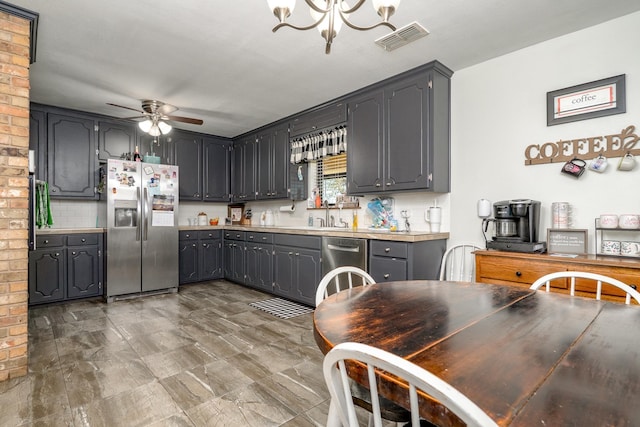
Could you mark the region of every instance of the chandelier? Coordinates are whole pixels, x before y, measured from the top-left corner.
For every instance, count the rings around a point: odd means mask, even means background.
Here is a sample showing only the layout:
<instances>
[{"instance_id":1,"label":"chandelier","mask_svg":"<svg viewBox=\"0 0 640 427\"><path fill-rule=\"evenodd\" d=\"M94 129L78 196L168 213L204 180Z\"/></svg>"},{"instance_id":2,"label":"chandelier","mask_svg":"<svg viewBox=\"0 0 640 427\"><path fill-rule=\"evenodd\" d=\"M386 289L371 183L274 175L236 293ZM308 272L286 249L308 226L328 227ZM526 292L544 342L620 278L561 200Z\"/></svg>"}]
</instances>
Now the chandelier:
<instances>
[{"instance_id":1,"label":"chandelier","mask_svg":"<svg viewBox=\"0 0 640 427\"><path fill-rule=\"evenodd\" d=\"M296 26L284 21L293 13L296 0L267 0L270 8L280 22L273 29L273 33L283 27L290 27L297 30L308 30L316 27L326 42L325 54L329 54L332 42L342 27L342 23L355 30L364 31L381 26L386 26L395 32L396 27L388 21L398 7L400 0L371 0L374 9L383 20L379 23L366 27L359 27L349 21L349 15L358 10L367 0L358 0L354 6L350 7L345 0L304 0L309 7L311 16L315 22L307 26Z\"/></svg>"},{"instance_id":2,"label":"chandelier","mask_svg":"<svg viewBox=\"0 0 640 427\"><path fill-rule=\"evenodd\" d=\"M138 123L140 129L145 132L152 136L164 135L170 132L173 127L160 119L157 114L153 114L150 118Z\"/></svg>"}]
</instances>

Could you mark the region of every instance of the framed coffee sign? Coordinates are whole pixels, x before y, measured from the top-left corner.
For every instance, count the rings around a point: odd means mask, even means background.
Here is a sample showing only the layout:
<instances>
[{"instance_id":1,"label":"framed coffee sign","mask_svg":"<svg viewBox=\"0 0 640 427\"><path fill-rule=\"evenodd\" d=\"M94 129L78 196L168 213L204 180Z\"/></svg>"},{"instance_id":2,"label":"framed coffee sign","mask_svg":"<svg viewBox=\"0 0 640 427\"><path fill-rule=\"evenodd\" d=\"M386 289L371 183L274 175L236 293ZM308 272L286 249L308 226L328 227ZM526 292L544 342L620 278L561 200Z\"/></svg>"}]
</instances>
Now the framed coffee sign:
<instances>
[{"instance_id":1,"label":"framed coffee sign","mask_svg":"<svg viewBox=\"0 0 640 427\"><path fill-rule=\"evenodd\" d=\"M587 254L588 248L588 229L553 229L549 228L547 231L547 252L551 254L574 254L578 255Z\"/></svg>"},{"instance_id":2,"label":"framed coffee sign","mask_svg":"<svg viewBox=\"0 0 640 427\"><path fill-rule=\"evenodd\" d=\"M625 113L626 109L625 86L625 74L616 76L549 92L547 94L547 126L611 115Z\"/></svg>"}]
</instances>

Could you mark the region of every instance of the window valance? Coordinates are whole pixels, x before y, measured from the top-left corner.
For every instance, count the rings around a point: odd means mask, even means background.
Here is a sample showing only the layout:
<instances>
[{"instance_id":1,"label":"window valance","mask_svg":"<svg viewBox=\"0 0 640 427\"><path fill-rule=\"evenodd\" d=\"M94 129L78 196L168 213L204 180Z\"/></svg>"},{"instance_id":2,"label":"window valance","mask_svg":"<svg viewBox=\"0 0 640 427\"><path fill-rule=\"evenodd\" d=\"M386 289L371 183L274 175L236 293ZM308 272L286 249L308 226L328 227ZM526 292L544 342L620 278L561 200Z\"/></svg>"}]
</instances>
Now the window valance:
<instances>
[{"instance_id":1,"label":"window valance","mask_svg":"<svg viewBox=\"0 0 640 427\"><path fill-rule=\"evenodd\" d=\"M295 164L320 159L326 156L339 154L347 151L347 130L346 126L339 126L337 127L323 130L319 132L295 138L290 141L291 147L291 158L290 163Z\"/></svg>"}]
</instances>

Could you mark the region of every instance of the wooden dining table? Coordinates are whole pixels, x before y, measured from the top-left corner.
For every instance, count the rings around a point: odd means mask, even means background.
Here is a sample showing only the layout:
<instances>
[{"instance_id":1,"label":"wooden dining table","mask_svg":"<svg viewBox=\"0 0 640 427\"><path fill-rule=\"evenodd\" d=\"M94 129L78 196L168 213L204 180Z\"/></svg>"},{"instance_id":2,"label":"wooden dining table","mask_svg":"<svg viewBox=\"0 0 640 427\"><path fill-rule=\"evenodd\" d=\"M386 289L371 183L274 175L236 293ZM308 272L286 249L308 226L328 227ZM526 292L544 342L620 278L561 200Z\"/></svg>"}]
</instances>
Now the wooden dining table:
<instances>
[{"instance_id":1,"label":"wooden dining table","mask_svg":"<svg viewBox=\"0 0 640 427\"><path fill-rule=\"evenodd\" d=\"M343 341L364 343L389 351L426 369L452 385L473 401L501 426L640 426L640 307L508 286L476 283L437 281L403 281L376 284L345 290L327 297L314 311L314 331L316 343L324 354ZM439 425L457 425L459 421L436 401L426 401L421 407L421 416ZM381 394L405 407L403 384L391 379L385 384L381 384ZM366 377L352 371L353 379L366 386Z\"/></svg>"}]
</instances>

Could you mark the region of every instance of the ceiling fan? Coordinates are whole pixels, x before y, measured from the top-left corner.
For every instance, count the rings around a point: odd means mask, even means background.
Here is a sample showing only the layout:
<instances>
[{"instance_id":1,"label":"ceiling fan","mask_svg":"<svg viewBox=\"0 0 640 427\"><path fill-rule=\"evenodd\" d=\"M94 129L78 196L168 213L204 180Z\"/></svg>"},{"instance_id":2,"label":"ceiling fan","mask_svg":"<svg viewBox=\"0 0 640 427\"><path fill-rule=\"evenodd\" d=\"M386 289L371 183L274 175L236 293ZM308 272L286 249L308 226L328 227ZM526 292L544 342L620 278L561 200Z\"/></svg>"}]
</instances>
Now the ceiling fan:
<instances>
[{"instance_id":1,"label":"ceiling fan","mask_svg":"<svg viewBox=\"0 0 640 427\"><path fill-rule=\"evenodd\" d=\"M156 100L143 100L141 106L142 110L111 103L106 103L109 105L138 112L143 115L128 117L124 119L146 119L138 123L140 129L153 136L157 136L166 134L173 128L166 121L180 122L197 125L202 125L204 120L174 115L171 114L179 109L172 105Z\"/></svg>"}]
</instances>

